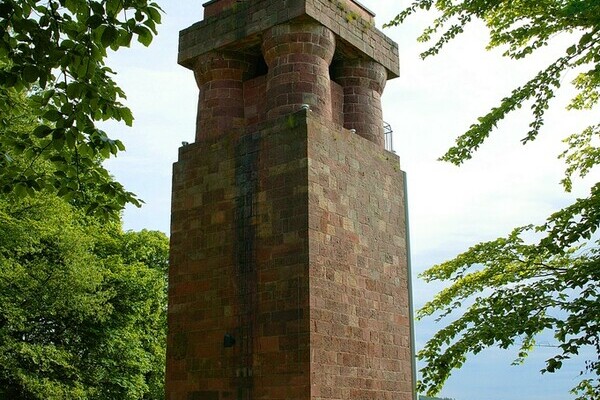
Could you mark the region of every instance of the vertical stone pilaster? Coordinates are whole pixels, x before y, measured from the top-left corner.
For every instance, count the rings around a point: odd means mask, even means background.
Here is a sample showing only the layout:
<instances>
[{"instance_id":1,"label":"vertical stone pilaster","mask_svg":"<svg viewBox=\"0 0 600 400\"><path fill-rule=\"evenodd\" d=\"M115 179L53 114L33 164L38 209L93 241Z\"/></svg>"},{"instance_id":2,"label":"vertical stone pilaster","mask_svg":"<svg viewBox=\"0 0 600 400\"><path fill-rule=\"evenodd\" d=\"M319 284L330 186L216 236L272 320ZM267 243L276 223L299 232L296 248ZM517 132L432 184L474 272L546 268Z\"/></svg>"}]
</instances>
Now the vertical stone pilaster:
<instances>
[{"instance_id":1,"label":"vertical stone pilaster","mask_svg":"<svg viewBox=\"0 0 600 400\"><path fill-rule=\"evenodd\" d=\"M218 137L232 129L242 128L244 124L244 109L243 82L251 72L253 65L245 54L231 51L213 51L198 57L194 70L196 81L200 90L196 130L196 141Z\"/></svg>"},{"instance_id":2,"label":"vertical stone pilaster","mask_svg":"<svg viewBox=\"0 0 600 400\"><path fill-rule=\"evenodd\" d=\"M374 60L356 59L344 59L336 62L332 70L333 79L343 87L344 97L344 127L348 129L355 129L357 134L379 145L384 148L384 137L381 98L387 78L387 74L385 68Z\"/></svg>"},{"instance_id":3,"label":"vertical stone pilaster","mask_svg":"<svg viewBox=\"0 0 600 400\"><path fill-rule=\"evenodd\" d=\"M326 27L316 22L294 21L272 27L264 34L262 46L264 58L269 67L269 72L267 84L267 99L268 119L296 111L304 104L308 104L316 114L320 115L330 120L332 115L331 94L331 88L329 74L329 68L335 49L335 38L333 33Z\"/></svg>"}]
</instances>

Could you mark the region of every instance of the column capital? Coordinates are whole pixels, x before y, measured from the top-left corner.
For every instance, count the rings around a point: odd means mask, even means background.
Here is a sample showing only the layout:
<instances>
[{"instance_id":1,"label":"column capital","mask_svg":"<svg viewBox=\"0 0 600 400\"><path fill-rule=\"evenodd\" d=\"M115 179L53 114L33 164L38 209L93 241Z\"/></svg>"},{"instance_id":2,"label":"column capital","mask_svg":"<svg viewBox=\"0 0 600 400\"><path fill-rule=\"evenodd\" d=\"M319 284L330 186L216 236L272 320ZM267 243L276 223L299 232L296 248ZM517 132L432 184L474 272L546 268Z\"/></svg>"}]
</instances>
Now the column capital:
<instances>
[{"instance_id":1,"label":"column capital","mask_svg":"<svg viewBox=\"0 0 600 400\"><path fill-rule=\"evenodd\" d=\"M225 134L230 130L242 128L244 124L244 110L243 81L251 77L256 67L255 58L244 53L232 51L212 51L198 57L194 66L194 74L200 91L199 98L196 134L196 141L219 137Z\"/></svg>"},{"instance_id":2,"label":"column capital","mask_svg":"<svg viewBox=\"0 0 600 400\"><path fill-rule=\"evenodd\" d=\"M332 78L343 86L346 84L368 88L382 94L387 81L387 71L383 65L373 60L361 58L336 59L332 66Z\"/></svg>"},{"instance_id":3,"label":"column capital","mask_svg":"<svg viewBox=\"0 0 600 400\"><path fill-rule=\"evenodd\" d=\"M335 60L332 69L332 79L342 86L344 94L344 127L348 129L355 129L357 134L379 145L384 148L384 135L381 98L387 79L387 73L385 67L379 63L370 59L354 58Z\"/></svg>"},{"instance_id":4,"label":"column capital","mask_svg":"<svg viewBox=\"0 0 600 400\"><path fill-rule=\"evenodd\" d=\"M262 49L265 61L269 67L267 86L267 99L268 117L274 117L298 110L304 104L308 104L315 113L330 119L332 115L331 84L329 74L329 67L335 51L335 36L331 30L315 21L305 20L297 20L274 26L267 30L263 35Z\"/></svg>"},{"instance_id":5,"label":"column capital","mask_svg":"<svg viewBox=\"0 0 600 400\"><path fill-rule=\"evenodd\" d=\"M257 56L252 56L246 53L228 50L214 50L198 57L195 61L193 70L196 81L199 87L208 82L214 80L235 80L244 81L252 76L256 67L256 61Z\"/></svg>"}]
</instances>

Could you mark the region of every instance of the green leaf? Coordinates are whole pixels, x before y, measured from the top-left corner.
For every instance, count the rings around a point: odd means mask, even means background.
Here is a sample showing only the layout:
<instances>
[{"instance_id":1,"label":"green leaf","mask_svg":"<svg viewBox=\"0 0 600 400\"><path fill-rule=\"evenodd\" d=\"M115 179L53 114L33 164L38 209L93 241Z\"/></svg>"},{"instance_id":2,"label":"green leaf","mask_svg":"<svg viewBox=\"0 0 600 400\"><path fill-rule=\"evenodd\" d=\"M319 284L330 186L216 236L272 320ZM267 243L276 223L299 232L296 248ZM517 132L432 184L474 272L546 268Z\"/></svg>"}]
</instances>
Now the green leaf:
<instances>
[{"instance_id":1,"label":"green leaf","mask_svg":"<svg viewBox=\"0 0 600 400\"><path fill-rule=\"evenodd\" d=\"M138 36L137 40L142 44L145 46L149 46L151 43L153 39L153 35L151 31L151 30L144 26L138 25L136 27L134 31Z\"/></svg>"},{"instance_id":2,"label":"green leaf","mask_svg":"<svg viewBox=\"0 0 600 400\"><path fill-rule=\"evenodd\" d=\"M65 197L66 196L73 191L70 188L66 187L61 187L61 189L57 192L57 196L61 197Z\"/></svg>"},{"instance_id":3,"label":"green leaf","mask_svg":"<svg viewBox=\"0 0 600 400\"><path fill-rule=\"evenodd\" d=\"M90 146L86 143L82 143L78 146L78 150L80 154L82 157L93 158L94 156L94 152Z\"/></svg>"},{"instance_id":4,"label":"green leaf","mask_svg":"<svg viewBox=\"0 0 600 400\"><path fill-rule=\"evenodd\" d=\"M33 66L28 65L24 67L23 72L23 78L26 82L31 83L35 82L38 78L39 76L37 68Z\"/></svg>"},{"instance_id":5,"label":"green leaf","mask_svg":"<svg viewBox=\"0 0 600 400\"><path fill-rule=\"evenodd\" d=\"M153 20L156 24L160 24L162 21L162 17L161 13L158 9L151 6L148 9L149 15L151 20Z\"/></svg>"},{"instance_id":6,"label":"green leaf","mask_svg":"<svg viewBox=\"0 0 600 400\"><path fill-rule=\"evenodd\" d=\"M72 99L79 99L81 96L84 86L84 85L78 82L72 82L67 85L67 87L66 92L68 97Z\"/></svg>"},{"instance_id":7,"label":"green leaf","mask_svg":"<svg viewBox=\"0 0 600 400\"><path fill-rule=\"evenodd\" d=\"M47 105L49 101L55 94L56 93L54 89L52 89L44 92L42 98L42 106L43 106Z\"/></svg>"},{"instance_id":8,"label":"green leaf","mask_svg":"<svg viewBox=\"0 0 600 400\"><path fill-rule=\"evenodd\" d=\"M112 45L118 37L118 33L117 29L113 26L108 24L102 33L101 38L101 42L103 47L108 47Z\"/></svg>"},{"instance_id":9,"label":"green leaf","mask_svg":"<svg viewBox=\"0 0 600 400\"><path fill-rule=\"evenodd\" d=\"M122 108L120 111L120 115L123 120L126 124L127 126L131 126L133 125L133 121L134 119L130 109L126 108Z\"/></svg>"},{"instance_id":10,"label":"green leaf","mask_svg":"<svg viewBox=\"0 0 600 400\"><path fill-rule=\"evenodd\" d=\"M119 38L117 44L121 47L128 47L130 46L133 35L132 33L127 30L123 29L121 29L119 34Z\"/></svg>"},{"instance_id":11,"label":"green leaf","mask_svg":"<svg viewBox=\"0 0 600 400\"><path fill-rule=\"evenodd\" d=\"M65 39L67 40L63 40L60 45L61 49L65 50L66 51L72 49L76 47L76 45L74 41L69 39Z\"/></svg>"},{"instance_id":12,"label":"green leaf","mask_svg":"<svg viewBox=\"0 0 600 400\"><path fill-rule=\"evenodd\" d=\"M52 140L52 144L54 149L58 151L60 151L63 149L65 142L64 138L57 138Z\"/></svg>"},{"instance_id":13,"label":"green leaf","mask_svg":"<svg viewBox=\"0 0 600 400\"><path fill-rule=\"evenodd\" d=\"M57 110L55 109L51 109L49 110L43 114L43 118L47 120L52 122L56 122L60 120L62 118L62 114Z\"/></svg>"},{"instance_id":14,"label":"green leaf","mask_svg":"<svg viewBox=\"0 0 600 400\"><path fill-rule=\"evenodd\" d=\"M106 159L110 158L111 152L110 144L106 143L99 148L99 154L105 159Z\"/></svg>"},{"instance_id":15,"label":"green leaf","mask_svg":"<svg viewBox=\"0 0 600 400\"><path fill-rule=\"evenodd\" d=\"M15 193L17 197L22 198L26 197L28 194L27 187L23 182L19 182L15 184L14 189L14 193Z\"/></svg>"},{"instance_id":16,"label":"green leaf","mask_svg":"<svg viewBox=\"0 0 600 400\"><path fill-rule=\"evenodd\" d=\"M119 140L115 140L114 143L120 152L121 151L125 151L126 149L124 144Z\"/></svg>"},{"instance_id":17,"label":"green leaf","mask_svg":"<svg viewBox=\"0 0 600 400\"><path fill-rule=\"evenodd\" d=\"M76 14L79 10L79 1L75 0L65 0L65 6L71 13Z\"/></svg>"},{"instance_id":18,"label":"green leaf","mask_svg":"<svg viewBox=\"0 0 600 400\"><path fill-rule=\"evenodd\" d=\"M589 33L584 34L580 39L579 44L580 47L586 46L589 42L590 43L593 38L593 33L587 32Z\"/></svg>"},{"instance_id":19,"label":"green leaf","mask_svg":"<svg viewBox=\"0 0 600 400\"><path fill-rule=\"evenodd\" d=\"M51 134L52 132L52 128L46 125L41 125L37 127L36 127L33 132L34 136L38 137L39 138L44 138Z\"/></svg>"},{"instance_id":20,"label":"green leaf","mask_svg":"<svg viewBox=\"0 0 600 400\"><path fill-rule=\"evenodd\" d=\"M121 0L106 0L106 10L108 15L113 17L117 15L123 8L123 1Z\"/></svg>"},{"instance_id":21,"label":"green leaf","mask_svg":"<svg viewBox=\"0 0 600 400\"><path fill-rule=\"evenodd\" d=\"M103 24L103 20L101 16L102 15L95 14L93 15L92 15L87 19L86 24L90 29L94 30L96 29Z\"/></svg>"},{"instance_id":22,"label":"green leaf","mask_svg":"<svg viewBox=\"0 0 600 400\"><path fill-rule=\"evenodd\" d=\"M65 132L65 137L66 143L69 148L75 148L76 146L77 133L72 129L70 129Z\"/></svg>"},{"instance_id":23,"label":"green leaf","mask_svg":"<svg viewBox=\"0 0 600 400\"><path fill-rule=\"evenodd\" d=\"M65 135L65 129L62 128L60 129L57 128L52 131L52 143L55 149L57 150L61 150L63 145L64 145Z\"/></svg>"}]
</instances>

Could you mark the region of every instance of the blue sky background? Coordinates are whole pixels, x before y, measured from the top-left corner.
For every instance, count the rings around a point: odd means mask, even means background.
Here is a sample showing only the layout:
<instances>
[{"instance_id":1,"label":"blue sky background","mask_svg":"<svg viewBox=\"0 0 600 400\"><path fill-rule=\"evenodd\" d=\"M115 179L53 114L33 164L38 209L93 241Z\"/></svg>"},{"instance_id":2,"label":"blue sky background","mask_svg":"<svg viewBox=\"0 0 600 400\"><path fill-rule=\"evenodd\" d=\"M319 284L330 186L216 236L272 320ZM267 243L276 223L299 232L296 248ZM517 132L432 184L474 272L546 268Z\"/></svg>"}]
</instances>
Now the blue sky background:
<instances>
[{"instance_id":1,"label":"blue sky background","mask_svg":"<svg viewBox=\"0 0 600 400\"><path fill-rule=\"evenodd\" d=\"M577 183L572 194L563 193L559 184L564 168L556 158L563 149L561 139L589 125L593 113L566 112L565 107L572 92L568 84L575 74L564 78L564 95L553 101L541 138L524 147L519 142L527 130L529 110L525 108L506 119L473 159L460 168L436 161L462 132L515 87L523 83L568 46L569 37L555 37L556 51L548 49L528 61L512 61L501 57L501 50L485 51L487 32L483 26L474 25L437 56L425 61L420 60L419 53L428 47L415 41L431 15L425 14L412 19L403 27L384 29L385 33L400 44L401 77L388 82L383 98L384 118L394 129L394 146L401 159L401 166L408 174L415 307L421 306L441 288L440 284L428 285L417 278L417 274L434 264L449 259L475 243L505 235L514 227L531 223L540 223L553 211L586 194L590 181ZM129 208L124 213L125 229L154 229L169 233L171 169L182 141L192 142L194 137L197 89L192 73L176 64L178 31L202 19L202 0L160 1L166 13L158 36L149 49L136 45L112 55L108 63L118 74L115 78L128 95L127 103L136 117L133 129L115 124L104 125L110 136L122 139L128 150L106 164L116 178L146 201L143 209ZM541 376L539 371L555 349L540 346L522 367L510 366L517 352L491 349L471 358L464 367L450 378L441 395L461 400L560 400L569 398L568 392L579 380L579 363L568 363L559 374ZM364 4L376 13L378 26L391 19L408 1L361 0ZM416 324L417 347L423 344L439 326L428 319ZM551 337L541 343L552 344Z\"/></svg>"}]
</instances>

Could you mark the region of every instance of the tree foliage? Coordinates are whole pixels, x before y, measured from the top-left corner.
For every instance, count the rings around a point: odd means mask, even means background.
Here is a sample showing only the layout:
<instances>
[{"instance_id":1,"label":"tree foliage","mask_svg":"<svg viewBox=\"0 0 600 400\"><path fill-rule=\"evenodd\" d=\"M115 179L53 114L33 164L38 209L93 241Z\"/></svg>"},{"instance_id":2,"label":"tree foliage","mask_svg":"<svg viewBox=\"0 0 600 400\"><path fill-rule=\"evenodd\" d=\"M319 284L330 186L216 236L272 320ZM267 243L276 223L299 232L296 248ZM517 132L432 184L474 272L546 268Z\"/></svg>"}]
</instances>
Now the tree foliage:
<instances>
[{"instance_id":1,"label":"tree foliage","mask_svg":"<svg viewBox=\"0 0 600 400\"><path fill-rule=\"evenodd\" d=\"M87 211L114 216L128 203L141 204L135 195L110 178L107 172L96 162L114 155L125 148L119 140L113 140L97 126L97 121L116 120L131 125L133 118L130 110L121 103L126 96L113 80L114 73L105 63L108 51L128 47L133 39L149 46L161 17L159 5L145 0L1 0L0 5L0 141L0 187L4 193L13 191L21 197L42 190L50 190L62 197L79 197L88 203ZM4 115L13 113L15 103L23 93L29 94L37 106L26 131L15 131L9 128L14 125ZM14 164L13 160L23 154L31 162L25 166ZM53 167L51 171L39 166L39 161L49 161ZM98 194L97 198L89 198L92 193Z\"/></svg>"},{"instance_id":2,"label":"tree foliage","mask_svg":"<svg viewBox=\"0 0 600 400\"><path fill-rule=\"evenodd\" d=\"M553 331L558 353L547 361L541 373L551 373L560 369L564 362L589 348L582 370L582 380L572 393L580 399L600 399L600 243L596 232L600 223L600 181L590 187L589 195L554 213L541 225L515 228L507 237L475 245L454 259L432 267L422 275L426 281L450 281L450 285L418 311L418 318L436 315L441 319L453 314L454 319L431 338L417 356L426 363L417 388L432 395L437 393L455 368L460 368L469 354L475 354L490 346L508 347L520 345L517 363L523 360L534 346L536 337L543 332ZM572 110L597 109L600 98L600 2L593 0L490 1L482 0L416 0L387 25L400 25L411 15L422 10L436 10L438 15L419 37L420 42L434 41L433 45L420 56L424 58L437 54L445 44L462 33L466 25L475 20L482 20L491 32L488 48L503 47L505 56L515 59L524 59L543 46L553 45L553 37L567 34L573 41L560 56L523 85L515 89L457 139L456 144L440 159L459 165L469 159L488 137L499 121L518 108L530 104L533 119L521 142L533 141L542 131L545 113L566 72L575 71L577 75L572 82L577 92L567 108ZM558 156L565 161L566 169L562 185L567 192L571 191L573 178L587 176L600 162L600 124L592 124L583 131L566 135L566 150ZM472 304L465 309L463 303Z\"/></svg>"},{"instance_id":3,"label":"tree foliage","mask_svg":"<svg viewBox=\"0 0 600 400\"><path fill-rule=\"evenodd\" d=\"M419 398L419 400L455 400L453 399L447 398L443 398L431 397L420 395Z\"/></svg>"},{"instance_id":4,"label":"tree foliage","mask_svg":"<svg viewBox=\"0 0 600 400\"><path fill-rule=\"evenodd\" d=\"M166 316L166 265L168 257L168 242L164 234L151 232L123 233L118 224L101 224L54 195L42 193L23 199L0 197L0 398L20 400L43 399L163 399Z\"/></svg>"},{"instance_id":5,"label":"tree foliage","mask_svg":"<svg viewBox=\"0 0 600 400\"><path fill-rule=\"evenodd\" d=\"M89 208L84 198L76 196L58 196L54 187L35 190L26 185L0 194L0 398L13 400L80 399L163 399L166 328L166 280L168 257L168 240L164 234L157 232L123 232L117 217L109 220L88 214ZM36 122L34 105L25 94L13 93L14 106L3 116L5 125L0 130L0 137L5 139L15 133L28 134L31 124ZM66 151L50 146L47 158L30 151L14 152L2 167L27 169L29 165L36 163L36 171L43 177L60 172L51 158ZM84 193L87 198L103 199L102 185L89 185ZM89 169L101 170L100 157L90 160ZM45 138L32 138L36 144Z\"/></svg>"}]
</instances>

